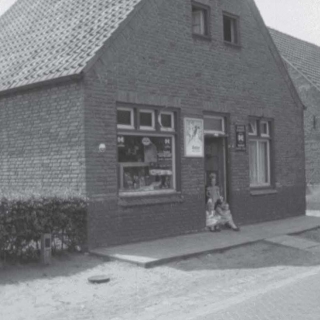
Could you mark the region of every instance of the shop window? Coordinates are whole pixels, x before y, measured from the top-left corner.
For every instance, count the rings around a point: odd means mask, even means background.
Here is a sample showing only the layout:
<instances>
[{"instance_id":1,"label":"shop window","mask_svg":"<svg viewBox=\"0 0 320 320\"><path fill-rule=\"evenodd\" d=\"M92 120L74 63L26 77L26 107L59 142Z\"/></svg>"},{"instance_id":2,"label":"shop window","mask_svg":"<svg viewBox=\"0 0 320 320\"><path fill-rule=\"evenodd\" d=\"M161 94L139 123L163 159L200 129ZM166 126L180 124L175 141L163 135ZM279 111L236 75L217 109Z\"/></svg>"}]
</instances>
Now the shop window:
<instances>
[{"instance_id":1,"label":"shop window","mask_svg":"<svg viewBox=\"0 0 320 320\"><path fill-rule=\"evenodd\" d=\"M127 133L123 128L119 128L117 137L119 178L119 194L158 193L170 192L176 189L176 180L175 159L176 155L175 140L175 132L163 132L162 127L174 131L174 112L161 113L160 110L148 110L136 108L131 112L138 115L140 124L138 129L133 132ZM142 131L153 128L154 132L148 133ZM157 126L155 122L156 117L161 120Z\"/></svg>"},{"instance_id":2,"label":"shop window","mask_svg":"<svg viewBox=\"0 0 320 320\"><path fill-rule=\"evenodd\" d=\"M223 16L223 25L224 37L224 41L230 43L235 44L239 44L239 27L238 18L235 16L228 14L224 13Z\"/></svg>"},{"instance_id":3,"label":"shop window","mask_svg":"<svg viewBox=\"0 0 320 320\"><path fill-rule=\"evenodd\" d=\"M271 172L270 145L270 121L252 120L249 125L249 156L250 178L250 187L256 187L271 186L271 177L270 170Z\"/></svg>"},{"instance_id":4,"label":"shop window","mask_svg":"<svg viewBox=\"0 0 320 320\"><path fill-rule=\"evenodd\" d=\"M225 121L224 117L212 116L206 116L204 119L204 130L206 134L216 134L220 135L221 134L225 134Z\"/></svg>"},{"instance_id":5,"label":"shop window","mask_svg":"<svg viewBox=\"0 0 320 320\"><path fill-rule=\"evenodd\" d=\"M195 4L195 2L192 6L192 26L193 34L207 36L209 35L209 7L199 4Z\"/></svg>"},{"instance_id":6,"label":"shop window","mask_svg":"<svg viewBox=\"0 0 320 320\"><path fill-rule=\"evenodd\" d=\"M134 129L134 114L133 109L127 108L118 108L117 113L117 126L118 128L127 129Z\"/></svg>"}]
</instances>

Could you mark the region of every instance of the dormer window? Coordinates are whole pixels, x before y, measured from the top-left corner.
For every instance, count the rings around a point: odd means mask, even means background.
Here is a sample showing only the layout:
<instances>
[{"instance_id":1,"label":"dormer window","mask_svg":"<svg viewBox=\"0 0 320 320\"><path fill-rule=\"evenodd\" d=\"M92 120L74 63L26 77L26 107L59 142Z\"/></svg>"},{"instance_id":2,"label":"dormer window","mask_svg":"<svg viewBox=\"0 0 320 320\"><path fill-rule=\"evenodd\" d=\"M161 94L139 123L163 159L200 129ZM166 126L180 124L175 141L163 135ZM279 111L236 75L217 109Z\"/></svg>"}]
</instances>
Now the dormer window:
<instances>
[{"instance_id":1,"label":"dormer window","mask_svg":"<svg viewBox=\"0 0 320 320\"><path fill-rule=\"evenodd\" d=\"M197 35L208 36L209 34L209 7L197 3L193 3L192 6L192 28L193 34Z\"/></svg>"}]
</instances>

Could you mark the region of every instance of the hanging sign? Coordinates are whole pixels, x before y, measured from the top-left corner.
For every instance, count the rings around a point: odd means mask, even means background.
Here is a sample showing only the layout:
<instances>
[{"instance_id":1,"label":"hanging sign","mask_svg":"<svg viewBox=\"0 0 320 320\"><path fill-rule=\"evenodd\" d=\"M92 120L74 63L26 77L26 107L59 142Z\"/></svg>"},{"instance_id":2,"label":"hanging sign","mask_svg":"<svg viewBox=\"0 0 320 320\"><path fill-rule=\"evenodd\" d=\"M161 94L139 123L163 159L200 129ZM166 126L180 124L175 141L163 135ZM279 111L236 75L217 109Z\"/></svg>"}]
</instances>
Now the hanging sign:
<instances>
[{"instance_id":1,"label":"hanging sign","mask_svg":"<svg viewBox=\"0 0 320 320\"><path fill-rule=\"evenodd\" d=\"M246 126L244 125L236 125L236 150L241 151L245 151L246 149Z\"/></svg>"}]
</instances>

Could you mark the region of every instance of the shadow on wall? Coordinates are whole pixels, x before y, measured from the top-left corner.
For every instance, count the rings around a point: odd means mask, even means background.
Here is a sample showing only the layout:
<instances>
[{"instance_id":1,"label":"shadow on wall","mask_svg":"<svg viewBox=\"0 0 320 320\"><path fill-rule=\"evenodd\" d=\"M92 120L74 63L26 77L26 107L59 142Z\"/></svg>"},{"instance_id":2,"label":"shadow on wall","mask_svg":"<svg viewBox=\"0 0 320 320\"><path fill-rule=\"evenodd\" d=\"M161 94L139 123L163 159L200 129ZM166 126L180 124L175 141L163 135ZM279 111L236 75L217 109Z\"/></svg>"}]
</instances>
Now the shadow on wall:
<instances>
[{"instance_id":1,"label":"shadow on wall","mask_svg":"<svg viewBox=\"0 0 320 320\"><path fill-rule=\"evenodd\" d=\"M307 187L306 196L307 206L307 210L320 210L320 185L308 185Z\"/></svg>"}]
</instances>

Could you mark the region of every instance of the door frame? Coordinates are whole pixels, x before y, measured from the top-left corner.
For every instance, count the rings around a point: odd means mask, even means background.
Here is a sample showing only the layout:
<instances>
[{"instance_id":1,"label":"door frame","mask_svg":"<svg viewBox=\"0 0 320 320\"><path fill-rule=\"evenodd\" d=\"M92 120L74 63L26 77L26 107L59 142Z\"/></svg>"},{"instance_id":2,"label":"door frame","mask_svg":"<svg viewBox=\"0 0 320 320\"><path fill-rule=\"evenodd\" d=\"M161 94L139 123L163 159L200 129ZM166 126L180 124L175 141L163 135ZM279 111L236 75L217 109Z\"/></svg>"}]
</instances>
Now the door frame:
<instances>
[{"instance_id":1,"label":"door frame","mask_svg":"<svg viewBox=\"0 0 320 320\"><path fill-rule=\"evenodd\" d=\"M227 155L227 148L228 144L227 137L226 135L219 135L219 136L211 134L206 134L205 132L204 143L208 137L209 138L216 140L220 140L219 143L221 143L222 152L223 178L224 180L222 186L223 184L223 192L225 200L228 201L229 199L229 177ZM205 185L206 183L206 179L207 179L206 175L205 164L206 159L204 157L204 167Z\"/></svg>"}]
</instances>

